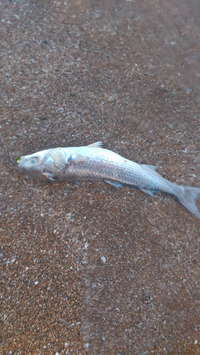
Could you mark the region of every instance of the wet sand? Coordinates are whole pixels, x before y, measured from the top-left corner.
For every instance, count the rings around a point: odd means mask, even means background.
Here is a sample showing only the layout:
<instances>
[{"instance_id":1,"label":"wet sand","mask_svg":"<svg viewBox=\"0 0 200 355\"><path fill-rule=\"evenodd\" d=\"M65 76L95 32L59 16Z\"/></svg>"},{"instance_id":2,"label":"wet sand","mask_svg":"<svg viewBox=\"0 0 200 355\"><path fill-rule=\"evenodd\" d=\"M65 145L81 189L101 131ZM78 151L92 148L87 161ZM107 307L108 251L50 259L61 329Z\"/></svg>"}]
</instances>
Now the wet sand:
<instances>
[{"instance_id":1,"label":"wet sand","mask_svg":"<svg viewBox=\"0 0 200 355\"><path fill-rule=\"evenodd\" d=\"M1 216L1 272L2 354L83 354L100 355L200 354L200 315L199 276L200 221L172 197L158 194L153 198L139 191L125 187L118 189L104 183L84 182L81 187L74 184L62 183L48 184L24 179L16 170L16 157L52 147L85 145L101 140L104 146L137 163L157 165L160 174L178 184L200 186L200 6L198 1L117 1L26 1L4 0L0 3L1 67L0 160Z\"/></svg>"}]
</instances>

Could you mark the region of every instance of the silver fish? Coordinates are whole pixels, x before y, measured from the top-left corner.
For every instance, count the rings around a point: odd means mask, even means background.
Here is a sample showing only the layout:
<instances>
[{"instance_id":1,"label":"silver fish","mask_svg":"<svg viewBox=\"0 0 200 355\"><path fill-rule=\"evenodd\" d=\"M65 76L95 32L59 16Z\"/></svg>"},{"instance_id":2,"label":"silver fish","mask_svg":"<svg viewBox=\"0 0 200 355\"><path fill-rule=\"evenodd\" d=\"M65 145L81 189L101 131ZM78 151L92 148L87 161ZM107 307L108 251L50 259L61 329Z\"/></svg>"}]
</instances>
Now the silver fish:
<instances>
[{"instance_id":1,"label":"silver fish","mask_svg":"<svg viewBox=\"0 0 200 355\"><path fill-rule=\"evenodd\" d=\"M37 179L45 181L60 181L77 182L86 180L95 181L104 181L116 187L124 185L139 189L148 194L154 197L154 192L162 192L170 194L174 196L190 211L200 219L200 213L195 203L197 198L200 193L200 188L194 187L177 185L167 180L156 172L156 166L138 164L122 157L112 151L102 148L102 142L97 142L88 146L80 147L58 148L45 150L29 155L18 158L18 168L20 172L33 179Z\"/></svg>"}]
</instances>

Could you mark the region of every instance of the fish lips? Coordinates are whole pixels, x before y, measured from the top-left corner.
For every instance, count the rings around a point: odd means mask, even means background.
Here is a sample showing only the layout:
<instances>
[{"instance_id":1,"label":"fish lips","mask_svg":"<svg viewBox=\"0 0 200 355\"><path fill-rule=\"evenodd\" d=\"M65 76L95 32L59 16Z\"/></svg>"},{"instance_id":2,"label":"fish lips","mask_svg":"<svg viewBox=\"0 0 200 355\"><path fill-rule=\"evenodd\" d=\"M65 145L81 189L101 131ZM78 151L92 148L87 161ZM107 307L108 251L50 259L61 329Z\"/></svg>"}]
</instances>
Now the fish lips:
<instances>
[{"instance_id":1,"label":"fish lips","mask_svg":"<svg viewBox=\"0 0 200 355\"><path fill-rule=\"evenodd\" d=\"M48 181L48 179L40 170L35 167L34 168L28 167L28 168L24 166L23 161L23 157L18 163L17 169L20 173L26 177L31 179L34 180Z\"/></svg>"},{"instance_id":2,"label":"fish lips","mask_svg":"<svg viewBox=\"0 0 200 355\"><path fill-rule=\"evenodd\" d=\"M41 180L42 179L42 175L41 172L38 171L33 169L27 169L23 167L19 166L18 165L18 169L17 169L20 173L26 177L30 178L34 180L39 179Z\"/></svg>"}]
</instances>

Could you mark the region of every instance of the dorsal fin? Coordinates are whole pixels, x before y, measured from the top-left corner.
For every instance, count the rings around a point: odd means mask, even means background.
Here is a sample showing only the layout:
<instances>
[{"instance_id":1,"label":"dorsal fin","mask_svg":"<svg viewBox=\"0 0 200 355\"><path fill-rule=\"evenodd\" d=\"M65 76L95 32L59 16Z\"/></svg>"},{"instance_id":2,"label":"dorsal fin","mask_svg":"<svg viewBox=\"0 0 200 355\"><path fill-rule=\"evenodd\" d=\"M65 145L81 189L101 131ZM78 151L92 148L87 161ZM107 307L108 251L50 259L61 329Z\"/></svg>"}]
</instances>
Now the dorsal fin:
<instances>
[{"instance_id":1,"label":"dorsal fin","mask_svg":"<svg viewBox=\"0 0 200 355\"><path fill-rule=\"evenodd\" d=\"M99 141L94 143L93 143L89 145L88 146L88 147L93 148L101 148L103 144L101 141Z\"/></svg>"},{"instance_id":2,"label":"dorsal fin","mask_svg":"<svg viewBox=\"0 0 200 355\"><path fill-rule=\"evenodd\" d=\"M157 166L152 165L142 164L142 166L146 167L154 171L158 170L157 169Z\"/></svg>"}]
</instances>

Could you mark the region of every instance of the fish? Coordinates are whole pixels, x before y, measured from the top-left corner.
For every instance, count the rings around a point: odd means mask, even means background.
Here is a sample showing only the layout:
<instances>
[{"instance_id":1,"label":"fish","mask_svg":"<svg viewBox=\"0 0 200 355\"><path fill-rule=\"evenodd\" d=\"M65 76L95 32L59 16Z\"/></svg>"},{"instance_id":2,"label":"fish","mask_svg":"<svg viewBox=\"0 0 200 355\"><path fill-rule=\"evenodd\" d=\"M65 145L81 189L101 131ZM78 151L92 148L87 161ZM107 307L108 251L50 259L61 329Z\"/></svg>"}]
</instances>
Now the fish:
<instances>
[{"instance_id":1,"label":"fish","mask_svg":"<svg viewBox=\"0 0 200 355\"><path fill-rule=\"evenodd\" d=\"M102 142L96 142L87 146L77 147L61 147L44 150L28 155L17 158L18 168L19 172L33 179L51 182L57 182L61 181L74 182L80 184L80 181L102 181L116 187L127 186L139 189L153 197L156 192L163 192L175 196L178 200L183 205L191 212L200 219L200 212L196 204L196 200L200 194L200 188L175 184L161 176L157 171L157 167L152 165L140 164L127 159L110 150L102 148Z\"/></svg>"}]
</instances>

